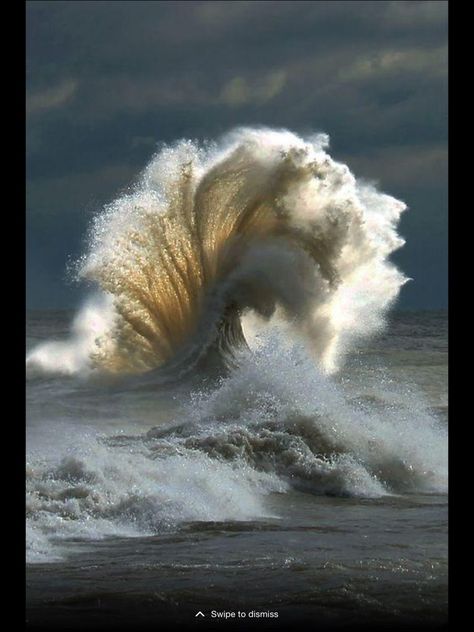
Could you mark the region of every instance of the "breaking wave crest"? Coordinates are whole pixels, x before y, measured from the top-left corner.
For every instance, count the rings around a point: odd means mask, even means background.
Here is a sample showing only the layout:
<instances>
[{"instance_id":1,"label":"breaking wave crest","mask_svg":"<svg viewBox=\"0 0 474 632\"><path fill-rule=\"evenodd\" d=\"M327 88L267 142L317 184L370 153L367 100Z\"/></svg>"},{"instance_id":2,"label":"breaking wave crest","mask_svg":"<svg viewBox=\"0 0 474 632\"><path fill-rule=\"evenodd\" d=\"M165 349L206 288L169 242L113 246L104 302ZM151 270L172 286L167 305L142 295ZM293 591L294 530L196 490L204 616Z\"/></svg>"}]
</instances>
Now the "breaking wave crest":
<instances>
[{"instance_id":1,"label":"breaking wave crest","mask_svg":"<svg viewBox=\"0 0 474 632\"><path fill-rule=\"evenodd\" d=\"M136 536L162 533L196 521L279 521L282 507L274 499L295 491L308 494L370 498L396 494L444 494L447 490L447 428L437 420L417 393L383 378L379 369L360 383L342 382L320 372L302 347L287 347L283 352L281 342L271 333L254 353L244 349L238 367L210 389L196 391L163 424L136 432L125 428L116 433L104 432L99 428L70 427L67 433L51 429L38 453L29 453L27 475L28 558L33 562L61 557L71 541L116 536Z\"/></svg>"},{"instance_id":2,"label":"breaking wave crest","mask_svg":"<svg viewBox=\"0 0 474 632\"><path fill-rule=\"evenodd\" d=\"M404 243L395 231L404 204L375 190L373 186L357 181L345 165L335 162L325 150L329 139L323 134L303 139L288 131L264 129L238 129L216 142L203 145L183 140L161 150L150 163L132 192L111 203L95 220L91 230L89 251L78 264L78 276L93 283L100 293L77 315L70 342L48 343L33 350L27 358L28 370L64 373L95 372L117 374L140 373L159 368L183 371L212 356L225 365L246 342L241 319L278 320L287 323L288 336L301 337L325 372L334 372L350 343L381 328L384 316L406 279L387 258Z\"/></svg>"}]
</instances>

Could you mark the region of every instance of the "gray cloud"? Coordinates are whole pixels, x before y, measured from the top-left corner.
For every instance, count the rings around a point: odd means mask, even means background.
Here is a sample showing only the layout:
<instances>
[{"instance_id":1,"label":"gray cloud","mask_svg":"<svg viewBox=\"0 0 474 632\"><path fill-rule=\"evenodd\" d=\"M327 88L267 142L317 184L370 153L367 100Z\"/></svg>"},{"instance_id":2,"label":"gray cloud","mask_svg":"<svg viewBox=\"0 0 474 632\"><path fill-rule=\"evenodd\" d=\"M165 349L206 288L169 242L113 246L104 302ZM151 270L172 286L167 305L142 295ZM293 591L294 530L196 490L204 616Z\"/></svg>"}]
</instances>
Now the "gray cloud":
<instances>
[{"instance_id":1,"label":"gray cloud","mask_svg":"<svg viewBox=\"0 0 474 632\"><path fill-rule=\"evenodd\" d=\"M445 144L430 146L410 146L409 150L405 147L390 147L382 149L368 150L365 154L341 156L341 159L348 163L356 174L377 183L385 190L397 190L405 187L410 189L417 188L432 187L435 181L441 184L446 183L448 164L448 153Z\"/></svg>"},{"instance_id":2,"label":"gray cloud","mask_svg":"<svg viewBox=\"0 0 474 632\"><path fill-rule=\"evenodd\" d=\"M26 108L27 114L33 114L61 107L67 103L74 95L78 86L77 81L67 79L57 85L27 95L26 102Z\"/></svg>"},{"instance_id":3,"label":"gray cloud","mask_svg":"<svg viewBox=\"0 0 474 632\"><path fill-rule=\"evenodd\" d=\"M432 192L446 186L447 100L447 2L429 1L270 1L232 2L78 1L27 1L27 152L29 212L38 227L39 217L54 232L53 216L82 217L78 208L110 199L140 171L159 143L179 136L212 137L235 125L252 124L283 126L302 132L322 130L330 134L334 153L366 177L378 180L404 197L418 191L410 205L421 221L414 222L413 240L431 211ZM76 249L87 224L87 212L62 243L64 261ZM33 265L48 269L45 255L35 249ZM406 272L416 278L416 269Z\"/></svg>"}]
</instances>

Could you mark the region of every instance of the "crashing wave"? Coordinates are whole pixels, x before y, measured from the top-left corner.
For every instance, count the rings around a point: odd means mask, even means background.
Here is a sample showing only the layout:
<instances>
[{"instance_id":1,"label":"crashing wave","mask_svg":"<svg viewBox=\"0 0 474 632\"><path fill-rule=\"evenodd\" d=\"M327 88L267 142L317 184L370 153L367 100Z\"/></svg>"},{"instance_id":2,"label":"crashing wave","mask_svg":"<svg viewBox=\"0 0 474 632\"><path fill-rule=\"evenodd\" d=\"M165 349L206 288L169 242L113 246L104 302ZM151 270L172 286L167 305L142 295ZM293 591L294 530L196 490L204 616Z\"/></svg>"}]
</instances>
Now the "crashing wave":
<instances>
[{"instance_id":1,"label":"crashing wave","mask_svg":"<svg viewBox=\"0 0 474 632\"><path fill-rule=\"evenodd\" d=\"M288 131L264 129L238 129L216 143L203 146L191 141L180 141L161 150L150 163L132 192L111 203L95 220L91 230L89 251L78 264L78 277L94 282L101 294L78 314L70 342L46 343L28 355L28 369L74 373L94 370L103 373L141 373L160 367L187 370L211 355L226 363L246 341L241 321L253 313L263 322L278 318L286 323L289 335L302 338L324 372L334 372L351 342L376 332L406 279L387 258L404 243L395 230L404 204L355 179L348 167L333 160L325 150L329 139L323 134L304 139Z\"/></svg>"}]
</instances>

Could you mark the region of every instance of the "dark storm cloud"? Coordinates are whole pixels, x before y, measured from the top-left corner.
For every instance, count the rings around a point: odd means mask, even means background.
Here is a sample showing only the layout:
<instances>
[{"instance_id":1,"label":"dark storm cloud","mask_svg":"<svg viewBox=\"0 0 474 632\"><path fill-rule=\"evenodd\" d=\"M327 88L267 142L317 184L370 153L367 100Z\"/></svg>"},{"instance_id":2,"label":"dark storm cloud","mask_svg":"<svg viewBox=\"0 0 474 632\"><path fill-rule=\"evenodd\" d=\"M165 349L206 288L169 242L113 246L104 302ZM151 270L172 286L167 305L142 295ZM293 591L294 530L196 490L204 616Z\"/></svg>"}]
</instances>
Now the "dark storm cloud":
<instances>
[{"instance_id":1,"label":"dark storm cloud","mask_svg":"<svg viewBox=\"0 0 474 632\"><path fill-rule=\"evenodd\" d=\"M32 236L50 231L53 236L58 216L71 218L70 235L63 225L60 242L47 254L36 248L30 258L43 270L41 285L48 270L78 250L91 212L129 184L160 142L180 136L212 137L235 125L250 124L284 126L297 131L324 130L330 134L334 154L347 162L357 174L379 182L383 188L407 201L416 220L403 219L407 246L399 258L413 268L405 271L416 279L428 268L438 274L437 295L431 288L423 299L428 304L441 304L445 301L446 261L438 253L445 252L447 105L447 3L443 2L72 2L29 2L27 25L27 129L28 207ZM51 301L67 301L71 290L62 290L59 282L51 285ZM421 234L434 221L433 251ZM407 288L408 303L421 295ZM425 244L418 258L413 254L417 243Z\"/></svg>"}]
</instances>

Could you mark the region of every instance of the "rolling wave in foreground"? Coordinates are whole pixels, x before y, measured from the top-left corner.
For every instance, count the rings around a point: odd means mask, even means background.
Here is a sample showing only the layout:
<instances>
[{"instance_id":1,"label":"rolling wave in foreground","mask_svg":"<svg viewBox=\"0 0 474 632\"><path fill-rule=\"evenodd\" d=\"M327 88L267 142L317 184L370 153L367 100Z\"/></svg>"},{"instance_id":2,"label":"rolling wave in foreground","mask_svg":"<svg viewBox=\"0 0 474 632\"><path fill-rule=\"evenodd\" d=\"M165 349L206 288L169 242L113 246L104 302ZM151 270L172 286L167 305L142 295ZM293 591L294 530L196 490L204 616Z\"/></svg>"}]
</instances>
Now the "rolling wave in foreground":
<instances>
[{"instance_id":1,"label":"rolling wave in foreground","mask_svg":"<svg viewBox=\"0 0 474 632\"><path fill-rule=\"evenodd\" d=\"M368 497L407 493L445 493L447 488L446 429L419 394L375 372L340 371L345 354L384 326L384 317L406 279L387 258L404 243L395 230L404 204L360 181L326 153L327 137L323 135L303 139L287 131L244 129L231 132L218 143L201 146L186 140L164 148L150 163L134 190L106 207L92 225L89 251L78 265L78 276L95 283L95 294L76 316L70 340L40 344L27 355L29 383L73 384L78 376L79 410L87 419L87 431L81 422L64 427L45 422L29 454L27 474L27 515L30 561L49 560L59 555L58 542L111 535L149 535L193 521L279 519L269 497L293 492ZM93 418L101 393L101 380L82 378L119 376L122 392L132 400L138 393L155 407L156 416L139 427L123 414L119 431ZM196 390L190 381L212 367L219 377Z\"/></svg>"}]
</instances>

